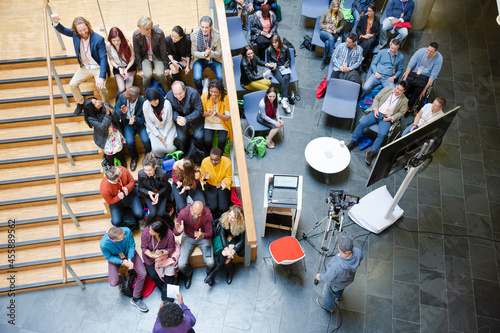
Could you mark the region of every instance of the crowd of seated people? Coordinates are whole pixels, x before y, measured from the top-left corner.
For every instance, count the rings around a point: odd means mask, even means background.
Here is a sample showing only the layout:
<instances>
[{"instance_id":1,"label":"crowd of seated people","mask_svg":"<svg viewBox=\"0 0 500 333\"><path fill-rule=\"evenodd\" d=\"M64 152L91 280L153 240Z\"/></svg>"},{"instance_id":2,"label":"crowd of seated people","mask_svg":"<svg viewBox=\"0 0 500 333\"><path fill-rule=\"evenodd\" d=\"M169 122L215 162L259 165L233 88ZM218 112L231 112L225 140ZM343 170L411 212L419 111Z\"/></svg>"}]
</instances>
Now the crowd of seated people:
<instances>
[{"instance_id":1,"label":"crowd of seated people","mask_svg":"<svg viewBox=\"0 0 500 333\"><path fill-rule=\"evenodd\" d=\"M383 14L383 22L376 15L376 7L374 2L369 0L355 0L352 7L353 21L347 31L356 31L356 35L344 33L345 42L335 47L336 40L341 37L340 32L345 29L344 10L336 0L332 0L329 7L323 14L319 23L320 37L325 43L325 47L321 69L330 64L331 70L330 78L348 80L362 85L358 99L362 103L369 102L364 109L366 115L361 118L348 146L349 150L355 149L364 129L374 124L378 125L377 136L366 155L366 162L369 166L373 158L383 143L392 125L400 120L411 109L416 115L415 120L409 124L402 134L405 135L419 127L423 126L425 117L436 119L442 114L442 108L446 103L444 98L439 97L432 104L428 104L419 111L420 105L416 105L417 100L424 101L429 88L439 75L443 62L443 56L438 52L439 44L432 41L428 47L421 48L414 53L405 68L404 56L399 51L411 27L409 23L415 7L413 0L390 0ZM390 34L397 35L390 41L388 49L384 49ZM361 76L361 68L367 74L363 85ZM382 85L382 90L372 93L372 89ZM373 53L377 44L380 44L376 54ZM332 58L327 58L330 52Z\"/></svg>"},{"instance_id":2,"label":"crowd of seated people","mask_svg":"<svg viewBox=\"0 0 500 333\"><path fill-rule=\"evenodd\" d=\"M207 270L205 282L213 287L216 273L223 267L228 268L227 283L232 283L235 255L244 256L245 226L242 208L231 205L232 167L231 160L225 154L227 141L232 142L231 116L228 97L222 79L222 54L220 37L209 16L200 18L200 27L189 35L179 26L174 26L170 36L166 37L162 30L154 26L149 17L141 17L130 43L118 26L111 28L107 41L93 31L89 22L81 17L76 18L71 29L63 28L58 15L54 14L52 18L54 28L73 39L80 67L71 84L77 103L75 116L83 111L85 121L94 133L94 142L103 152L104 176L100 185L100 192L109 209L112 227L102 238L100 245L105 258L108 262L110 286L120 285L125 279L119 273L120 265L136 271L137 277L131 303L143 312L149 311L142 294L146 276L150 276L160 291L163 303L154 330L166 333L169 326L189 329L196 321L178 294L179 307L171 304L175 299L167 296L167 286L176 282L177 273L182 273L186 289L191 286L192 272L188 259L196 246L201 249ZM263 15L258 15L266 40L261 51L272 47L273 71L289 66L291 56L279 38L271 47L271 38L275 37L268 23L276 20L275 14L269 11L267 3L255 2ZM93 76L102 99L92 98L85 100L78 95L80 83ZM124 146L128 149L131 158L130 171L136 171L140 158L136 146L136 134L144 146L145 155L136 180L127 168ZM117 84L115 105L110 104L106 88L106 78L111 68ZM171 174L160 166L166 155L179 149L185 154L171 166ZM202 95L202 72L207 67L211 67L217 78L209 82L207 92ZM202 146L205 158L196 162L185 155L193 145ZM142 256L136 251L132 232L137 226L142 230L141 242ZM192 69L195 87L188 86L181 79L181 74L188 75ZM287 95L289 75L284 74L280 77ZM142 89L134 85L135 74L142 78ZM153 85L153 76L159 85ZM174 210L169 210L169 205L174 205Z\"/></svg>"}]
</instances>

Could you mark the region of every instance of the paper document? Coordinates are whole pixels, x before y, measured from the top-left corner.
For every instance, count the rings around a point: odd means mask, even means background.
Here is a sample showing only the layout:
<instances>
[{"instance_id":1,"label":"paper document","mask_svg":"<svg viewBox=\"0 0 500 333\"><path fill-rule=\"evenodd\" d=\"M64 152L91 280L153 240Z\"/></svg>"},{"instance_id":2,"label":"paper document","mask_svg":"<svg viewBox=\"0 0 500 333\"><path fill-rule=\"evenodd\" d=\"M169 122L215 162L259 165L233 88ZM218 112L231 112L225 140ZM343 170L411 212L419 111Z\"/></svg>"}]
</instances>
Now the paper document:
<instances>
[{"instance_id":1,"label":"paper document","mask_svg":"<svg viewBox=\"0 0 500 333\"><path fill-rule=\"evenodd\" d=\"M177 295L179 292L179 286L177 285L167 284L167 297L175 299L177 299Z\"/></svg>"},{"instance_id":2,"label":"paper document","mask_svg":"<svg viewBox=\"0 0 500 333\"><path fill-rule=\"evenodd\" d=\"M282 75L290 74L292 73L290 68L286 68L282 70L280 70L280 71Z\"/></svg>"}]
</instances>

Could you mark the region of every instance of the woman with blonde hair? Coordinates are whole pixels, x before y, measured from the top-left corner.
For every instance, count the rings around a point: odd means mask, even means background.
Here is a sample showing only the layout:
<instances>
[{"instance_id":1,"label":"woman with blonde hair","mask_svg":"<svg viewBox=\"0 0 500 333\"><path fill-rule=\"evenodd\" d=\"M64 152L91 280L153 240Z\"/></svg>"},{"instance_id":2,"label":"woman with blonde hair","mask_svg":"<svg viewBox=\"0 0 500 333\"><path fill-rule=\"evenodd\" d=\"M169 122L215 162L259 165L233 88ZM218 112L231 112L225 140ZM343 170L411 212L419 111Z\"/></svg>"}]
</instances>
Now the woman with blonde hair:
<instances>
[{"instance_id":1,"label":"woman with blonde hair","mask_svg":"<svg viewBox=\"0 0 500 333\"><path fill-rule=\"evenodd\" d=\"M321 69L324 69L328 64L328 52L332 57L335 46L335 43L337 39L342 31L345 23L344 16L340 10L340 4L338 0L333 0L330 5L329 9L328 9L323 13L319 23L320 30L320 39L325 43L323 59L321 65Z\"/></svg>"},{"instance_id":2,"label":"woman with blonde hair","mask_svg":"<svg viewBox=\"0 0 500 333\"><path fill-rule=\"evenodd\" d=\"M234 205L222 215L219 221L219 224L214 232L215 236L213 241L214 247L214 252L217 259L215 267L209 275L205 278L204 282L209 284L213 282L218 271L225 265L227 272L226 283L231 284L235 269L232 261L236 254L241 257L244 257L245 243L245 223L243 209L239 206Z\"/></svg>"},{"instance_id":3,"label":"woman with blonde hair","mask_svg":"<svg viewBox=\"0 0 500 333\"><path fill-rule=\"evenodd\" d=\"M187 206L187 196L189 195L195 201L200 201L205 205L204 195L200 183L200 173L199 169L190 158L183 158L180 160L175 162L173 166L173 173L172 177L173 183L172 190L176 204L176 209L177 213Z\"/></svg>"}]
</instances>

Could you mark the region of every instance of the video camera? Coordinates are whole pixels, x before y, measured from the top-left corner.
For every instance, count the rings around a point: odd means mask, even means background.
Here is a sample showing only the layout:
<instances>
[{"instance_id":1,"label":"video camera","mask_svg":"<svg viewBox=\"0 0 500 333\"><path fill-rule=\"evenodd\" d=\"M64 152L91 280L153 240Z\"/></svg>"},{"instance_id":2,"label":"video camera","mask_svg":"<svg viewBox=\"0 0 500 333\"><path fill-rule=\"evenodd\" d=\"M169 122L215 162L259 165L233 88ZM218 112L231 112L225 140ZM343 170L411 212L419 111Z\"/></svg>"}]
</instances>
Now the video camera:
<instances>
[{"instance_id":1,"label":"video camera","mask_svg":"<svg viewBox=\"0 0 500 333\"><path fill-rule=\"evenodd\" d=\"M326 203L331 205L329 210L329 214L332 214L334 218L338 216L341 210L345 210L355 204L359 203L359 197L354 196L349 194L344 194L344 190L330 190L329 196L326 200Z\"/></svg>"}]
</instances>

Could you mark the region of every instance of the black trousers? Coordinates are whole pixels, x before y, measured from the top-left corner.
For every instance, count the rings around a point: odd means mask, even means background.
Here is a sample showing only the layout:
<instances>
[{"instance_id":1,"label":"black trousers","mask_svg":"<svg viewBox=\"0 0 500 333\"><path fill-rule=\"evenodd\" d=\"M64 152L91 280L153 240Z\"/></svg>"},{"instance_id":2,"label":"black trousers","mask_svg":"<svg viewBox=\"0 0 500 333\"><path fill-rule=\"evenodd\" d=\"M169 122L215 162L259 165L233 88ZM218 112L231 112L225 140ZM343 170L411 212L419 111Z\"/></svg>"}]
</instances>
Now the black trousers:
<instances>
[{"instance_id":1,"label":"black trousers","mask_svg":"<svg viewBox=\"0 0 500 333\"><path fill-rule=\"evenodd\" d=\"M271 39L266 37L262 35L258 35L256 39L256 42L258 50L258 56L263 62L265 58L265 50L269 47L271 43Z\"/></svg>"},{"instance_id":2,"label":"black trousers","mask_svg":"<svg viewBox=\"0 0 500 333\"><path fill-rule=\"evenodd\" d=\"M213 213L218 210L221 212L225 212L229 209L230 199L230 189L226 188L225 190L218 188L207 183L205 186L205 192L208 206Z\"/></svg>"},{"instance_id":3,"label":"black trousers","mask_svg":"<svg viewBox=\"0 0 500 333\"><path fill-rule=\"evenodd\" d=\"M164 277L164 281L161 280L157 273L155 269L155 264L147 265L145 263L145 267L149 276L150 276L155 283L155 284L161 292L161 297L163 302L164 301L172 302L175 300L172 298L168 298L167 295L167 284L173 284L175 280L173 276L169 276L165 275Z\"/></svg>"},{"instance_id":4,"label":"black trousers","mask_svg":"<svg viewBox=\"0 0 500 333\"><path fill-rule=\"evenodd\" d=\"M146 202L149 212L147 219L147 226L154 222L157 216L165 220L170 229L173 229L174 225L174 222L171 216L166 212L167 196L160 197L157 204L153 205L151 200L148 196L144 198Z\"/></svg>"}]
</instances>

